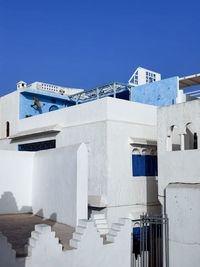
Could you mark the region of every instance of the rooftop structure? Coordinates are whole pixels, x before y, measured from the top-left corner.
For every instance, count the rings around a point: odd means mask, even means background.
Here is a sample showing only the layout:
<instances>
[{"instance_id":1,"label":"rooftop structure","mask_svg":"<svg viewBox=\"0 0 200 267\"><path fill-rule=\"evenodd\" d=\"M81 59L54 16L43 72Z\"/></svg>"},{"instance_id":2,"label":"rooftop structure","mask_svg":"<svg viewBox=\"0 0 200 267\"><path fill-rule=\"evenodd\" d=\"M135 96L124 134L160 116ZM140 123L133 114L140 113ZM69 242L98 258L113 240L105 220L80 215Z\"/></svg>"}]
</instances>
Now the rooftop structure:
<instances>
[{"instance_id":1,"label":"rooftop structure","mask_svg":"<svg viewBox=\"0 0 200 267\"><path fill-rule=\"evenodd\" d=\"M134 86L138 86L154 82L161 80L161 74L158 73L141 67L138 67L135 71L131 77L128 82L130 86L131 85Z\"/></svg>"},{"instance_id":2,"label":"rooftop structure","mask_svg":"<svg viewBox=\"0 0 200 267\"><path fill-rule=\"evenodd\" d=\"M74 88L64 87L56 85L46 83L42 82L37 82L37 81L32 83L28 85L26 82L22 81L21 81L17 83L17 89L30 88L36 90L58 94L68 96L84 91L83 89L78 89Z\"/></svg>"}]
</instances>

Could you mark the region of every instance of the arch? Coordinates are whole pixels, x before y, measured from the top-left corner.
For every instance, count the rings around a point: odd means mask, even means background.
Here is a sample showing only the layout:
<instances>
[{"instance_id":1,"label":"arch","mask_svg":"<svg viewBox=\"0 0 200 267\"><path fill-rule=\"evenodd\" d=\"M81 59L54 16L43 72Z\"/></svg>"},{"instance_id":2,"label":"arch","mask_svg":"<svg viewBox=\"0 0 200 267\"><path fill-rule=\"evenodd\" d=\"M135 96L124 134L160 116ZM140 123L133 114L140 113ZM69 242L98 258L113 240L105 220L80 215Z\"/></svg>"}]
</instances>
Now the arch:
<instances>
[{"instance_id":1,"label":"arch","mask_svg":"<svg viewBox=\"0 0 200 267\"><path fill-rule=\"evenodd\" d=\"M10 135L10 124L8 120L6 123L6 137L9 137Z\"/></svg>"},{"instance_id":2,"label":"arch","mask_svg":"<svg viewBox=\"0 0 200 267\"><path fill-rule=\"evenodd\" d=\"M53 111L58 110L58 106L56 105L52 105L51 107L50 105L49 112Z\"/></svg>"},{"instance_id":3,"label":"arch","mask_svg":"<svg viewBox=\"0 0 200 267\"><path fill-rule=\"evenodd\" d=\"M139 148L135 148L132 150L132 154L136 155L140 155L141 153Z\"/></svg>"},{"instance_id":4,"label":"arch","mask_svg":"<svg viewBox=\"0 0 200 267\"><path fill-rule=\"evenodd\" d=\"M143 148L141 152L142 155L149 155L150 153L149 149L147 148Z\"/></svg>"},{"instance_id":5,"label":"arch","mask_svg":"<svg viewBox=\"0 0 200 267\"><path fill-rule=\"evenodd\" d=\"M176 125L172 125L172 127L171 125L168 131L167 140L167 151L177 151L181 149L181 138L178 127Z\"/></svg>"},{"instance_id":6,"label":"arch","mask_svg":"<svg viewBox=\"0 0 200 267\"><path fill-rule=\"evenodd\" d=\"M157 150L153 148L153 149L150 150L150 155L157 155Z\"/></svg>"},{"instance_id":7,"label":"arch","mask_svg":"<svg viewBox=\"0 0 200 267\"><path fill-rule=\"evenodd\" d=\"M185 127L184 144L185 150L196 149L198 148L198 143L197 134L195 130L195 128L192 122L190 122L186 124Z\"/></svg>"}]
</instances>

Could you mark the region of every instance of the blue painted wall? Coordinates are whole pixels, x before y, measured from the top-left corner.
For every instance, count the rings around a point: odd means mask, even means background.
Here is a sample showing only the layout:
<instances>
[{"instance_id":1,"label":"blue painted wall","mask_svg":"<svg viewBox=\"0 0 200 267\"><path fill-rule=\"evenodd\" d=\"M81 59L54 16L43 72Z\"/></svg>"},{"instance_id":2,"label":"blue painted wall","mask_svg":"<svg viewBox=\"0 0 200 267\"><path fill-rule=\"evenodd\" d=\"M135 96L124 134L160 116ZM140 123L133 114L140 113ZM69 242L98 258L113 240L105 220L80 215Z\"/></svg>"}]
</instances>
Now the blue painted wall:
<instances>
[{"instance_id":1,"label":"blue painted wall","mask_svg":"<svg viewBox=\"0 0 200 267\"><path fill-rule=\"evenodd\" d=\"M30 90L30 89L20 93L20 119L41 114L52 111L58 109L60 109L74 105L76 104L74 103L68 99L68 97L55 94L52 93L40 92L33 90ZM38 99L40 103L41 108L40 109L36 106L32 106L34 103L34 97L35 95Z\"/></svg>"},{"instance_id":2,"label":"blue painted wall","mask_svg":"<svg viewBox=\"0 0 200 267\"><path fill-rule=\"evenodd\" d=\"M177 103L176 102L177 93L178 77L174 77L166 79L160 81L135 87L132 90L132 94L131 99L132 101L151 105L158 106L165 106L173 104Z\"/></svg>"}]
</instances>

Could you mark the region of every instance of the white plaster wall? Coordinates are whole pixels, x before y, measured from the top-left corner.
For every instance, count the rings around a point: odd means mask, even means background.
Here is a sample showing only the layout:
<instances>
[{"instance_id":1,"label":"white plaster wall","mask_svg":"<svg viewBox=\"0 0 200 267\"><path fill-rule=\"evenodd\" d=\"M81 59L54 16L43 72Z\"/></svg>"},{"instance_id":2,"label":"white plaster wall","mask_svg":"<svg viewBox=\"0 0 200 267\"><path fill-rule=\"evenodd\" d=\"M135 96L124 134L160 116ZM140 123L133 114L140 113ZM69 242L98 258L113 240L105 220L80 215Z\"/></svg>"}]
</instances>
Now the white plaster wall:
<instances>
[{"instance_id":1,"label":"white plaster wall","mask_svg":"<svg viewBox=\"0 0 200 267\"><path fill-rule=\"evenodd\" d=\"M87 219L88 193L88 154L86 146L83 144L81 145L77 145L44 151L40 151L36 153L34 162L33 185L33 212L45 217L73 226L77 224L78 219Z\"/></svg>"},{"instance_id":2,"label":"white plaster wall","mask_svg":"<svg viewBox=\"0 0 200 267\"><path fill-rule=\"evenodd\" d=\"M109 207L100 211L100 213L105 213L109 228L110 226L111 228L112 223L116 221L121 217L126 218L133 220L139 219L140 217L143 213L147 213L150 215L161 214L161 208L159 204L160 203L156 203L151 205L145 204L147 203L143 204L137 203L139 204L131 205L117 206ZM156 194L154 195L157 195L157 191Z\"/></svg>"},{"instance_id":3,"label":"white plaster wall","mask_svg":"<svg viewBox=\"0 0 200 267\"><path fill-rule=\"evenodd\" d=\"M145 125L156 126L157 114L157 108L158 107L145 104L124 100L119 99L115 98L105 98L105 102L107 99L107 119L110 120L125 122L129 123L129 122L137 124Z\"/></svg>"},{"instance_id":4,"label":"white plaster wall","mask_svg":"<svg viewBox=\"0 0 200 267\"><path fill-rule=\"evenodd\" d=\"M106 124L105 120L100 122L97 122L81 125L74 127L67 127L63 129L61 133L57 135L57 139L56 140L58 147L64 145L71 145L82 142L86 143L88 148L89 153L89 176L88 195L102 196L100 195L107 196L107 165L106 142Z\"/></svg>"},{"instance_id":5,"label":"white plaster wall","mask_svg":"<svg viewBox=\"0 0 200 267\"><path fill-rule=\"evenodd\" d=\"M70 250L66 251L62 251L49 228L45 229L41 233L34 247L30 251L30 256L26 258L25 265L27 267L37 267L35 266L54 267L58 266L61 267L67 266L74 267L101 267L99 266L108 267L112 266L119 267L130 267L131 257L131 222L126 219L125 224L121 224L120 229L114 239L114 242L104 245L103 240L97 230L92 221L84 222L85 227L83 227L83 234L80 234L80 238L77 249ZM37 232L40 229L37 226Z\"/></svg>"},{"instance_id":6,"label":"white plaster wall","mask_svg":"<svg viewBox=\"0 0 200 267\"><path fill-rule=\"evenodd\" d=\"M89 102L83 104L70 107L39 115L19 120L19 131L23 131L31 129L38 128L46 126L58 124L64 126L71 126L78 125L91 122L104 120L106 117L107 108L106 110L107 103L106 99L101 99L101 100Z\"/></svg>"},{"instance_id":7,"label":"white plaster wall","mask_svg":"<svg viewBox=\"0 0 200 267\"><path fill-rule=\"evenodd\" d=\"M177 182L182 183L200 183L200 168L199 161L200 155L200 151L199 149L197 150L175 151L161 154L158 159L159 173L158 183L159 189L159 195L164 195L164 191L166 187L169 183L173 183Z\"/></svg>"},{"instance_id":8,"label":"white plaster wall","mask_svg":"<svg viewBox=\"0 0 200 267\"><path fill-rule=\"evenodd\" d=\"M187 123L192 122L194 129L198 134L199 142L200 138L200 134L199 136L200 130L199 118L200 114L200 100L193 100L195 101L191 101L174 105L158 108L157 122L158 128L158 145L159 153L165 153L166 151L166 142L168 131L170 126L175 125L178 127L179 134L183 134L187 132L185 132L185 127Z\"/></svg>"},{"instance_id":9,"label":"white plaster wall","mask_svg":"<svg viewBox=\"0 0 200 267\"><path fill-rule=\"evenodd\" d=\"M152 139L156 139L156 128L152 126L146 125L136 124L132 123L128 124L120 122L116 122L108 121L107 126L107 144L108 164L108 189L109 191L108 202L110 206L128 205L137 204L146 204L147 202L152 203L156 202L156 197L149 191L156 190L151 187L156 187L156 182L155 178L151 177L132 177L132 153L133 147L130 145L129 140L130 137L137 138Z\"/></svg>"},{"instance_id":10,"label":"white plaster wall","mask_svg":"<svg viewBox=\"0 0 200 267\"><path fill-rule=\"evenodd\" d=\"M200 263L200 234L199 230L200 220L199 206L200 200L200 184L170 184L166 190L166 211L168 215L169 221L169 267L186 267L190 266L195 267L199 267Z\"/></svg>"},{"instance_id":11,"label":"white plaster wall","mask_svg":"<svg viewBox=\"0 0 200 267\"><path fill-rule=\"evenodd\" d=\"M31 207L32 205L31 201L32 189L32 183L33 161L34 153L23 152L11 151L6 151L0 150L0 194L0 213L8 213L25 212L29 212L33 209Z\"/></svg>"},{"instance_id":12,"label":"white plaster wall","mask_svg":"<svg viewBox=\"0 0 200 267\"><path fill-rule=\"evenodd\" d=\"M21 131L47 126L51 125L60 124L64 126L73 126L88 123L100 121L107 119L114 120L121 120L127 122L133 122L143 124L156 125L156 113L157 107L148 105L109 97L101 99L78 105L67 108L62 109L52 112L43 114L36 116L23 119L19 120L19 126L18 130Z\"/></svg>"},{"instance_id":13,"label":"white plaster wall","mask_svg":"<svg viewBox=\"0 0 200 267\"><path fill-rule=\"evenodd\" d=\"M132 219L137 219L143 213L160 213L160 206L158 202L158 194L157 181L156 177L133 177L132 172L132 152L133 148L129 143L130 138L140 138L150 140L156 140L156 126L149 123L153 123L149 121L147 122L151 125L146 124L132 123L125 123L121 121L107 121L107 155L108 177L107 192L109 192L107 196L108 205L107 214L109 222L112 222L121 216L128 217ZM132 117L136 116L133 112ZM143 115L145 118L145 111L144 113ZM148 113L147 109L146 113Z\"/></svg>"},{"instance_id":14,"label":"white plaster wall","mask_svg":"<svg viewBox=\"0 0 200 267\"><path fill-rule=\"evenodd\" d=\"M6 122L9 121L10 123L10 135L14 134L18 131L19 111L19 91L15 91L13 92L0 98L0 138L6 138Z\"/></svg>"},{"instance_id":15,"label":"white plaster wall","mask_svg":"<svg viewBox=\"0 0 200 267\"><path fill-rule=\"evenodd\" d=\"M9 244L7 239L0 231L0 266L5 267L18 267L17 261L16 258L16 252L13 250L12 249L11 245Z\"/></svg>"},{"instance_id":16,"label":"white plaster wall","mask_svg":"<svg viewBox=\"0 0 200 267\"><path fill-rule=\"evenodd\" d=\"M62 246L56 237L55 239L55 232L51 232L51 227L47 225L41 224L35 226L35 230L31 234L31 238L29 239L28 254L27 258L16 258L15 253L5 237L0 234L0 256L0 266L13 267L58 267L56 266L63 267L67 266L74 267L112 267L110 266L119 267L131 267L131 238L132 224L130 220L120 221L120 229L116 233L111 243L103 244L103 240L96 228L93 221L80 221L82 232L77 236L80 236L76 243L79 246L74 247L70 250L63 251ZM77 232L73 234L77 234Z\"/></svg>"},{"instance_id":17,"label":"white plaster wall","mask_svg":"<svg viewBox=\"0 0 200 267\"><path fill-rule=\"evenodd\" d=\"M199 122L200 112L200 100L195 100L193 101L179 104L166 107L159 108L158 111L158 171L159 177L158 179L159 195L164 196L164 191L166 187L169 183L179 182L184 183L200 183L200 175L199 177L200 169L199 161L200 151L200 126ZM181 134L187 133L185 131L186 124L191 122L193 126L195 132L197 132L198 138L198 149L193 150L173 151L167 151L167 137L170 126L175 125L178 127L178 133ZM163 202L163 196L159 199Z\"/></svg>"},{"instance_id":18,"label":"white plaster wall","mask_svg":"<svg viewBox=\"0 0 200 267\"><path fill-rule=\"evenodd\" d=\"M155 204L157 195L157 187L155 179L142 177L132 178L132 149L129 143L129 138L139 138L156 139L156 107L107 97L102 99L60 110L20 120L19 121L19 130L21 131L56 124L60 124L64 127L59 134L44 135L22 138L13 142L8 147L17 148L17 144L48 140L56 138L56 147L68 146L83 142L86 143L89 151L89 182L88 189L89 199L102 199L101 204L91 202L90 204L102 206L115 207L120 208L117 210L122 210L124 206L129 206L128 210L131 212L130 206L135 205L141 205L141 212L147 210L145 206L148 201L149 207Z\"/></svg>"}]
</instances>

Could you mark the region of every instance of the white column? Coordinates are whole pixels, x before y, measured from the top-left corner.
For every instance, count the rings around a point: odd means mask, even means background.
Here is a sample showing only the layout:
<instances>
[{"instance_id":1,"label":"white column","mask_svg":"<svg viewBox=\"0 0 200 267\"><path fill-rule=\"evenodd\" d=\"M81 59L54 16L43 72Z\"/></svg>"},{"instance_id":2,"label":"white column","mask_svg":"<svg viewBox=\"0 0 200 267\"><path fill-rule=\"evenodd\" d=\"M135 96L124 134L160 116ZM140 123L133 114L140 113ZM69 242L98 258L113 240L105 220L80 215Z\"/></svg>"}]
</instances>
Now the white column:
<instances>
[{"instance_id":1,"label":"white column","mask_svg":"<svg viewBox=\"0 0 200 267\"><path fill-rule=\"evenodd\" d=\"M185 135L183 134L180 135L181 141L181 150L185 150Z\"/></svg>"}]
</instances>

